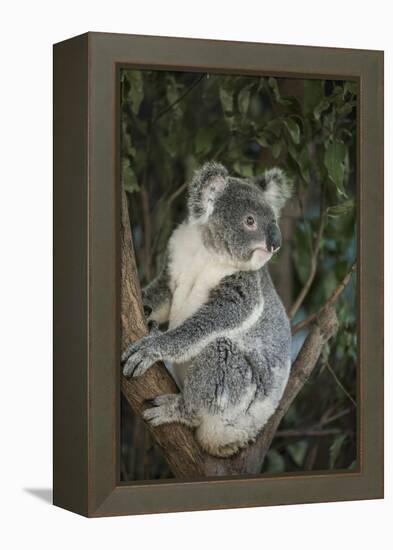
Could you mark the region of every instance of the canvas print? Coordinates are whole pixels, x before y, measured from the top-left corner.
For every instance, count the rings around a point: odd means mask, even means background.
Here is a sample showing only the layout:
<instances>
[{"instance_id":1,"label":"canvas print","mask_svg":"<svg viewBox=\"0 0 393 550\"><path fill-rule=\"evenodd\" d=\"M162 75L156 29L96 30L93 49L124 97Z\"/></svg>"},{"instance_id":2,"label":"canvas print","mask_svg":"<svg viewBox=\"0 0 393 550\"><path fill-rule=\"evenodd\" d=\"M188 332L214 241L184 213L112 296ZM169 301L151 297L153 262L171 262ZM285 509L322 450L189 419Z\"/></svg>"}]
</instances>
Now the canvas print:
<instances>
[{"instance_id":1,"label":"canvas print","mask_svg":"<svg viewBox=\"0 0 393 550\"><path fill-rule=\"evenodd\" d=\"M119 478L124 484L140 480L193 479L213 476L248 475L275 476L358 469L357 295L356 274L357 244L356 191L357 171L357 83L352 81L146 69L127 67L119 72L119 175L122 197L122 325Z\"/></svg>"}]
</instances>

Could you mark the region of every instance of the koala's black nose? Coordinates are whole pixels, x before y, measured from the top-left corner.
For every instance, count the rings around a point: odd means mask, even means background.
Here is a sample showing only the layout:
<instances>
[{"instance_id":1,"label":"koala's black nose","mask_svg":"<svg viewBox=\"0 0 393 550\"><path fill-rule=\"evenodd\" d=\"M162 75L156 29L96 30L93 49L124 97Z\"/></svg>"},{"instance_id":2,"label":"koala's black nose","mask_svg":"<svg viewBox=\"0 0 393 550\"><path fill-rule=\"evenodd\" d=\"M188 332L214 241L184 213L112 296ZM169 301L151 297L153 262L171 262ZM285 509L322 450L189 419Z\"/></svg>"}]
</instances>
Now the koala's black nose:
<instances>
[{"instance_id":1,"label":"koala's black nose","mask_svg":"<svg viewBox=\"0 0 393 550\"><path fill-rule=\"evenodd\" d=\"M277 250L281 245L281 233L279 228L277 224L275 223L270 223L267 228L266 239L266 245L269 252L273 252Z\"/></svg>"}]
</instances>

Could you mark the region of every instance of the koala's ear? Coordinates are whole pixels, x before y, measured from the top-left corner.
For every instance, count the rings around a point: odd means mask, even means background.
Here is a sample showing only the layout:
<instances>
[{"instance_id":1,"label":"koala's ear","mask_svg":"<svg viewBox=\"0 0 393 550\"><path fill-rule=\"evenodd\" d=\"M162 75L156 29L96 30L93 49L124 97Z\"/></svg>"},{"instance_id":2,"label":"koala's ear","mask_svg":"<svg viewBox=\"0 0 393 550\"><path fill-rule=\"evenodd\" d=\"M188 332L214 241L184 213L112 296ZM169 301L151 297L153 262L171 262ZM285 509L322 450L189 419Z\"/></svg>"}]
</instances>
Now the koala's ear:
<instances>
[{"instance_id":1,"label":"koala's ear","mask_svg":"<svg viewBox=\"0 0 393 550\"><path fill-rule=\"evenodd\" d=\"M204 164L200 169L196 171L192 180L189 185L189 193L188 204L189 214L192 219L205 222L213 211L215 199L221 194L227 185L228 173L225 167L218 163L212 161Z\"/></svg>"},{"instance_id":2,"label":"koala's ear","mask_svg":"<svg viewBox=\"0 0 393 550\"><path fill-rule=\"evenodd\" d=\"M279 168L272 168L265 171L263 175L255 178L254 182L263 192L265 200L273 209L276 215L279 216L281 210L284 206L288 199L290 199L292 195L292 185L285 174L284 171Z\"/></svg>"}]
</instances>

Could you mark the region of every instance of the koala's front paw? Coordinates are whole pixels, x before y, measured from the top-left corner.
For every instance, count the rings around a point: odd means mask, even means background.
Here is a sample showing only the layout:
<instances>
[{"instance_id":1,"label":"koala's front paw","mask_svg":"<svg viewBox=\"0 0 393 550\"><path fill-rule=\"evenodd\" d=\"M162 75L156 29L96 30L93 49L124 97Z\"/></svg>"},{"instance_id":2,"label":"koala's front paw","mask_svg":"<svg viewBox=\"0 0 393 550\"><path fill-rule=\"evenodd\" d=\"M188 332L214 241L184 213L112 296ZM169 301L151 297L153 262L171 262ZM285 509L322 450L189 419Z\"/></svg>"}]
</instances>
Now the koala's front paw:
<instances>
[{"instance_id":1,"label":"koala's front paw","mask_svg":"<svg viewBox=\"0 0 393 550\"><path fill-rule=\"evenodd\" d=\"M143 375L149 367L150 367L156 362L162 359L162 355L160 351L159 341L158 337L150 336L151 335L143 338L131 345L129 347L122 355L122 363L124 364L123 371L124 376L129 377L137 377Z\"/></svg>"}]
</instances>

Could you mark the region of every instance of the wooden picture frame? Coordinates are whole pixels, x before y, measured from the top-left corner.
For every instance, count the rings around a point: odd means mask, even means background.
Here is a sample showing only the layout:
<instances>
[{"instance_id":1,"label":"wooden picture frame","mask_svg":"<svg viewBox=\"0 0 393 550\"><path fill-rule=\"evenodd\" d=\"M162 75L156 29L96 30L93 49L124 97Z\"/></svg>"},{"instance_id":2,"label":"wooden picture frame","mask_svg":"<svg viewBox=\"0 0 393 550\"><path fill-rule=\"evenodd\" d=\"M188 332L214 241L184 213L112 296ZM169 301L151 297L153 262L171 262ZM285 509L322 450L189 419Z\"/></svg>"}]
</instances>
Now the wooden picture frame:
<instances>
[{"instance_id":1,"label":"wooden picture frame","mask_svg":"<svg viewBox=\"0 0 393 550\"><path fill-rule=\"evenodd\" d=\"M97 33L88 33L54 45L54 477L54 504L89 517L377 498L383 498L383 52L372 51ZM164 481L148 481L125 484L119 481L119 401L121 388L134 410L140 411L151 388L173 387L163 368L158 366L152 367L147 390L142 382L121 381L120 353L126 339L142 337L146 330L143 317L127 219L122 216L119 170L119 70L126 66L307 78L330 78L355 80L359 85L357 182L358 198L358 320L359 396L358 425L359 466L358 470L274 476L242 475L217 463L201 470L200 451L185 428L171 428L172 437L181 442L188 459L185 472L169 448L165 454L179 479ZM132 274L134 284L127 290L132 308L121 312L121 273ZM159 428L154 434L163 444L167 428ZM321 327L329 318L313 328L321 337ZM222 477L213 477L221 467ZM122 312L123 333L119 324Z\"/></svg>"}]
</instances>

